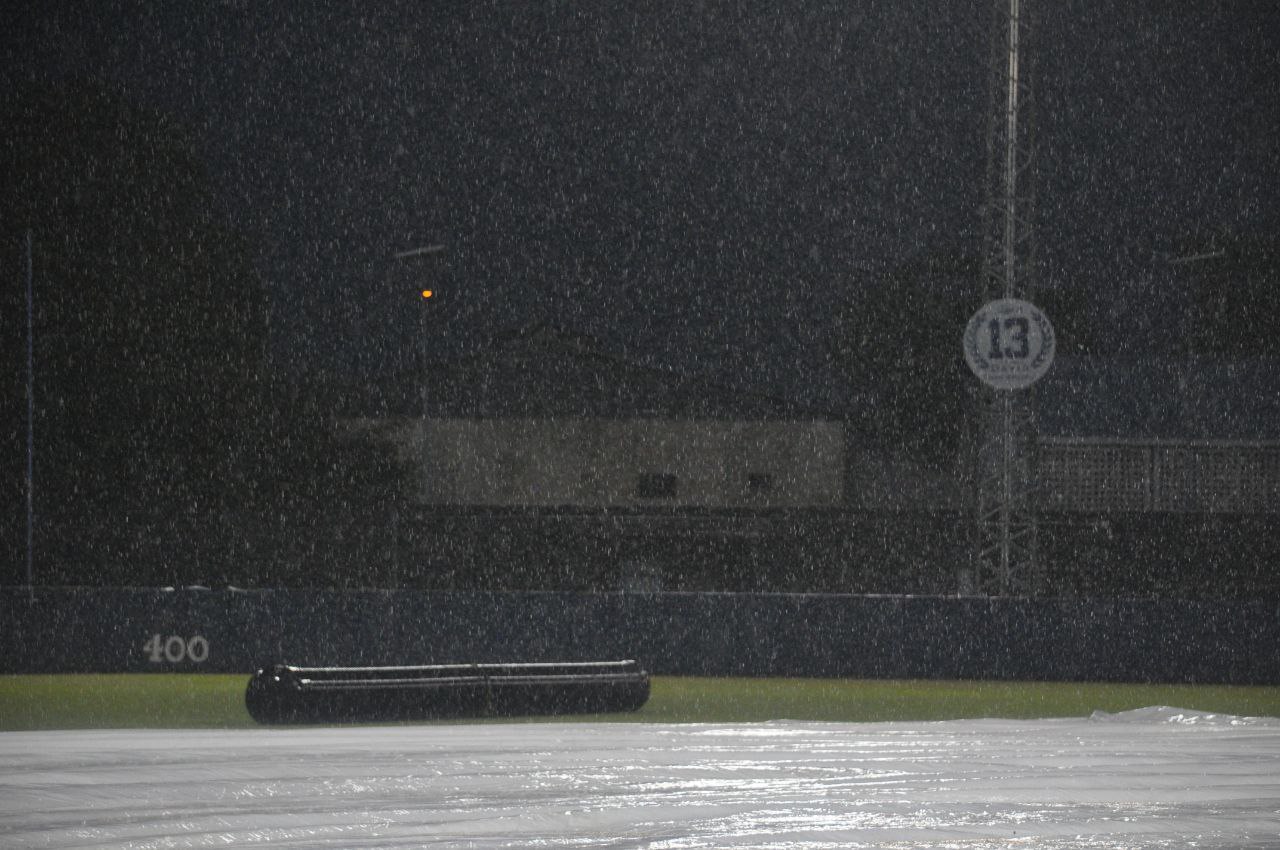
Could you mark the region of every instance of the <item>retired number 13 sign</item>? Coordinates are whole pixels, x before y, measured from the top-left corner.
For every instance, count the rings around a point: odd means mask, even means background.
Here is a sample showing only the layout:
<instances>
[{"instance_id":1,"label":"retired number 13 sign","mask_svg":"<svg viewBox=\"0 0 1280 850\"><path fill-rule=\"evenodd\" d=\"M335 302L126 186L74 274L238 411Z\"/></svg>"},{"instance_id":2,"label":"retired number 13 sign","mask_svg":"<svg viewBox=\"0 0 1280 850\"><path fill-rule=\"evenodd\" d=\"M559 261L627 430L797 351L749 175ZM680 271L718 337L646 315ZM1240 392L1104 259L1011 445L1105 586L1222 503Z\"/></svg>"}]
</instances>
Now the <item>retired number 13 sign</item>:
<instances>
[{"instance_id":1,"label":"retired number 13 sign","mask_svg":"<svg viewBox=\"0 0 1280 850\"><path fill-rule=\"evenodd\" d=\"M973 315L966 326L963 343L966 362L979 379L996 389L1015 390L1030 386L1047 372L1053 360L1055 340L1052 326L1045 314L1031 303L1017 299L1001 299L987 303Z\"/></svg>"}]
</instances>

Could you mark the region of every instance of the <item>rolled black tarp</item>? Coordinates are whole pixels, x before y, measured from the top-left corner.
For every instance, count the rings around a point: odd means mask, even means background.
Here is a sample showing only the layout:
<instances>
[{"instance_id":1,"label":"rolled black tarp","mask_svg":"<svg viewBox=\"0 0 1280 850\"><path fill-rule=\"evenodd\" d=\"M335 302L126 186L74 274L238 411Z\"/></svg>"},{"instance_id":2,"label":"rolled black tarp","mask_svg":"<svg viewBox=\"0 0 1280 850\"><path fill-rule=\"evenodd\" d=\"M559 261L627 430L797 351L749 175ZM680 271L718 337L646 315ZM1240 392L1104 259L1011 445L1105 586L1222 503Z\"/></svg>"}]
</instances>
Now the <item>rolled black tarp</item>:
<instances>
[{"instance_id":1,"label":"rolled black tarp","mask_svg":"<svg viewBox=\"0 0 1280 850\"><path fill-rule=\"evenodd\" d=\"M264 724L375 722L441 719L606 713L635 711L646 703L650 689L648 674L633 660L590 662L458 664L417 666L305 668L279 664L257 670L247 686L245 701L253 719Z\"/></svg>"}]
</instances>

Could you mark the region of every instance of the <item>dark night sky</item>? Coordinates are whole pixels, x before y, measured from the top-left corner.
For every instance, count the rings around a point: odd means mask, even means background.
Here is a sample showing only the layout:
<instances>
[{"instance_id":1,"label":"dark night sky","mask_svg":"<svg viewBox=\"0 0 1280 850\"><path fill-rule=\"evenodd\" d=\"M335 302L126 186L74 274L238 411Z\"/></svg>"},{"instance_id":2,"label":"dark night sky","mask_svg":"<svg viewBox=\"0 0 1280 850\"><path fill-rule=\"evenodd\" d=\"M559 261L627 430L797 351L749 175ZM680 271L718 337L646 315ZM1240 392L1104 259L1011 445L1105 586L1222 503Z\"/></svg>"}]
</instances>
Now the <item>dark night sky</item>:
<instances>
[{"instance_id":1,"label":"dark night sky","mask_svg":"<svg viewBox=\"0 0 1280 850\"><path fill-rule=\"evenodd\" d=\"M195 138L227 213L247 231L274 304L274 348L279 366L377 370L413 362L417 276L428 276L446 294L429 316L432 353L442 355L483 346L493 332L540 318L592 333L636 358L722 374L757 375L772 385L822 379L835 317L884 271L927 252L974 245L982 193L987 5L983 3L826 2L738 3L259 3L147 4L103 1L94 4L39 2L6 15L5 80L89 78L116 88L132 101L171 113ZM1196 228L1246 234L1275 231L1280 183L1280 3L1107 2L1042 4L1038 30L1039 242L1043 287L1120 285L1160 273L1153 255ZM446 243L446 255L396 264L392 253L431 242Z\"/></svg>"}]
</instances>

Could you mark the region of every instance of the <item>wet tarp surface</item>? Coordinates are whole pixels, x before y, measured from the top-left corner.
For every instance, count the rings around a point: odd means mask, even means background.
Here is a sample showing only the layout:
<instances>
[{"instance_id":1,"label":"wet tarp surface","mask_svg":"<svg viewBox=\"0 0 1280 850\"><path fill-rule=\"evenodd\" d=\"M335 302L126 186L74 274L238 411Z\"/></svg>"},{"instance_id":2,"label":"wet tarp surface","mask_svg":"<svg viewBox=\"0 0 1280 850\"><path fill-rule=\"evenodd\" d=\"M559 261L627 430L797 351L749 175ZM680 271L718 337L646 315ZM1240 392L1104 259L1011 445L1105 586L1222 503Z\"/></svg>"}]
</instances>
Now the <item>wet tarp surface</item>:
<instances>
[{"instance_id":1,"label":"wet tarp surface","mask_svg":"<svg viewBox=\"0 0 1280 850\"><path fill-rule=\"evenodd\" d=\"M774 722L758 724L521 723L240 730L106 730L0 734L0 847L300 847L635 848L1036 847L1040 848L1275 847L1280 833L1280 720L1217 716L1160 707L1083 719L997 720L864 724Z\"/></svg>"}]
</instances>

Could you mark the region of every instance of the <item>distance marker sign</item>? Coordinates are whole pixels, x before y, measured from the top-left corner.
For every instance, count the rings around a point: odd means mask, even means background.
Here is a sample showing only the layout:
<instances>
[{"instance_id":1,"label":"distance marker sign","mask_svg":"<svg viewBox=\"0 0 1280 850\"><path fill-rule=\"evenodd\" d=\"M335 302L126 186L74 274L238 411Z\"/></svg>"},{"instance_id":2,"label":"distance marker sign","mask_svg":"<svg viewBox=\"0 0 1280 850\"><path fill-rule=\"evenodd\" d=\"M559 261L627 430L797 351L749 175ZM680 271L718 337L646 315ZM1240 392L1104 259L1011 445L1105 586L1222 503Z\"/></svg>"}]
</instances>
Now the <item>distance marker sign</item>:
<instances>
[{"instance_id":1,"label":"distance marker sign","mask_svg":"<svg viewBox=\"0 0 1280 850\"><path fill-rule=\"evenodd\" d=\"M991 387L1002 390L1016 390L1028 387L1045 374L1053 362L1055 339L1052 326L1044 313L1030 303L1019 299L1001 299L987 303L973 315L966 326L963 343L966 362L978 378Z\"/></svg>"}]
</instances>

